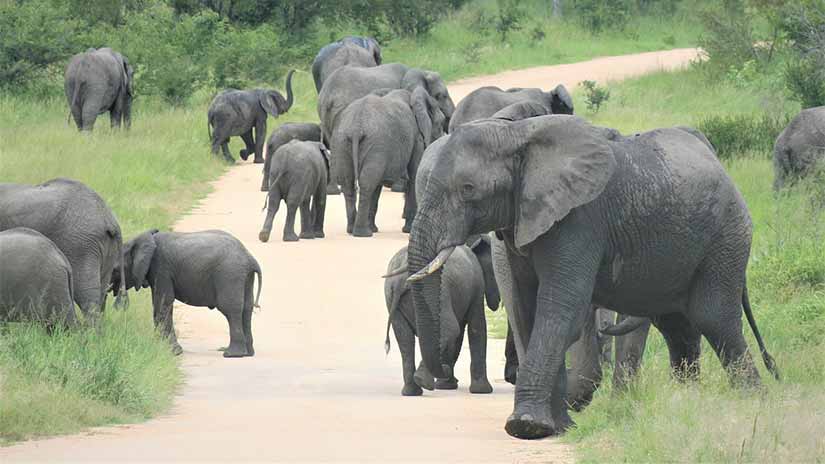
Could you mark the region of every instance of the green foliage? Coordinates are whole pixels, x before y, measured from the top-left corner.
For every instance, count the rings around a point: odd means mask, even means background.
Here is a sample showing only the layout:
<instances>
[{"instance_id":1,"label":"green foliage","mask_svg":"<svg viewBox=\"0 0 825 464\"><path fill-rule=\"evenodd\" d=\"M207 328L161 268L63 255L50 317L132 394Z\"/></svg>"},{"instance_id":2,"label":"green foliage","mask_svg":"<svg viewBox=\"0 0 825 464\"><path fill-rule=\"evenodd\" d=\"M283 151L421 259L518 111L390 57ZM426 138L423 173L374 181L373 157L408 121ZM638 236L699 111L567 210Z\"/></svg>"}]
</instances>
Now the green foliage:
<instances>
[{"instance_id":1,"label":"green foliage","mask_svg":"<svg viewBox=\"0 0 825 464\"><path fill-rule=\"evenodd\" d=\"M580 85L583 89L585 93L585 101L588 109L593 113L597 113L603 104L609 100L610 96L609 88L598 86L595 81L585 80L580 83Z\"/></svg>"},{"instance_id":2,"label":"green foliage","mask_svg":"<svg viewBox=\"0 0 825 464\"><path fill-rule=\"evenodd\" d=\"M580 21L586 29L594 33L599 33L605 30L623 30L627 25L631 18L633 11L634 2L631 0L576 0L573 4L573 8Z\"/></svg>"},{"instance_id":3,"label":"green foliage","mask_svg":"<svg viewBox=\"0 0 825 464\"><path fill-rule=\"evenodd\" d=\"M498 8L497 14L494 22L496 31L500 34L501 41L506 43L508 34L514 31L520 30L521 26L520 22L525 14L524 10L520 7L520 0L496 0Z\"/></svg>"},{"instance_id":4,"label":"green foliage","mask_svg":"<svg viewBox=\"0 0 825 464\"><path fill-rule=\"evenodd\" d=\"M787 125L791 119L790 115L775 116L767 114L756 115L750 114L737 114L735 115L712 115L700 119L696 127L708 138L715 148L720 159L725 159L746 153L754 152L767 154L771 153L776 139L779 134Z\"/></svg>"}]
</instances>

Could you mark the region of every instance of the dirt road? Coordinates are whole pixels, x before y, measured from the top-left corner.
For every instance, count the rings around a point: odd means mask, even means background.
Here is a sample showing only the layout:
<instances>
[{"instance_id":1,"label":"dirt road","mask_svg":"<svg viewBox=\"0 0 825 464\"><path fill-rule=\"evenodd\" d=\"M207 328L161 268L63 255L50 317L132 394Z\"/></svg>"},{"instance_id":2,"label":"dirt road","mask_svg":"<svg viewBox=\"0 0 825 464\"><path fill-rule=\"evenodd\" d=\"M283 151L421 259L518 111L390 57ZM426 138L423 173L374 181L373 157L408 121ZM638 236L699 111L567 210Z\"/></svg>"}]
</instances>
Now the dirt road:
<instances>
[{"instance_id":1,"label":"dirt road","mask_svg":"<svg viewBox=\"0 0 825 464\"><path fill-rule=\"evenodd\" d=\"M260 311L253 317L256 357L227 360L216 349L228 343L227 323L218 312L176 304L176 318L180 341L186 353L182 361L187 381L170 414L143 424L96 429L89 433L31 442L0 450L0 461L135 461L430 462L572 462L571 448L553 439L529 442L512 439L502 429L512 406L512 387L503 381L503 342L495 339L488 346L488 367L495 392L489 396L468 394L469 355L463 352L455 374L460 380L459 391L425 392L423 397L401 398L400 357L394 343L389 357L384 355L383 342L387 313L384 302L382 274L390 257L408 241L401 231L402 194L382 193L378 222L381 232L370 240L347 236L342 196L328 198L326 239L286 243L280 242L284 211L279 212L270 243L262 244L256 239L263 220L263 193L259 192L260 165L240 164L214 183L214 192L174 227L181 232L223 228L241 239L261 264L264 280ZM694 49L595 59L584 63L530 69L459 81L449 88L456 102L474 88L485 85L551 88L561 82L572 90L580 80L618 79L682 65L697 55Z\"/></svg>"}]
</instances>

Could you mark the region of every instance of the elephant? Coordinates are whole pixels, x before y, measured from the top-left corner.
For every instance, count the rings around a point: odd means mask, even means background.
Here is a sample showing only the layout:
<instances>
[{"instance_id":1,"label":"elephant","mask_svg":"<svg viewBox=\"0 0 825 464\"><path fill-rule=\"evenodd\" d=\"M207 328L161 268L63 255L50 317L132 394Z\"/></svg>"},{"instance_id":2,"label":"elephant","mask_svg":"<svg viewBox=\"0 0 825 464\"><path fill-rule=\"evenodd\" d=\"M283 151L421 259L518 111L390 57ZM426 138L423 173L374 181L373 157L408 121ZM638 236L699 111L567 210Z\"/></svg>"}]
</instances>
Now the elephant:
<instances>
[{"instance_id":1,"label":"elephant","mask_svg":"<svg viewBox=\"0 0 825 464\"><path fill-rule=\"evenodd\" d=\"M212 230L188 233L160 232L156 229L151 229L135 237L126 243L120 260L125 274L112 276L113 281L119 278L125 279L127 289L151 288L154 324L169 341L175 355L182 354L182 349L177 340L173 320L173 303L176 299L190 306L216 308L227 318L230 334L230 343L223 353L224 358L254 356L254 350L251 324L253 307L258 307L262 285L262 274L259 264L238 239L224 231ZM258 290L253 301L254 278L257 274Z\"/></svg>"},{"instance_id":2,"label":"elephant","mask_svg":"<svg viewBox=\"0 0 825 464\"><path fill-rule=\"evenodd\" d=\"M312 64L312 73L316 91L320 93L323 84L334 71L343 66L372 67L381 65L381 51L378 42L373 38L348 36L338 41L324 46L316 56Z\"/></svg>"},{"instance_id":3,"label":"elephant","mask_svg":"<svg viewBox=\"0 0 825 464\"><path fill-rule=\"evenodd\" d=\"M72 268L67 258L53 242L37 231L26 227L18 227L0 232L0 253L3 257L0 263L0 321L30 321L43 323L50 328L57 326L72 327L77 323L74 306L72 274Z\"/></svg>"},{"instance_id":4,"label":"elephant","mask_svg":"<svg viewBox=\"0 0 825 464\"><path fill-rule=\"evenodd\" d=\"M265 161L263 169L263 177L261 187L262 192L269 192L269 179L270 161L271 155L275 153L279 148L293 140L316 142L320 142L320 125L313 123L285 123L276 128L269 137L265 146L264 153Z\"/></svg>"},{"instance_id":5,"label":"elephant","mask_svg":"<svg viewBox=\"0 0 825 464\"><path fill-rule=\"evenodd\" d=\"M349 104L379 89L404 89L411 92L418 87L423 87L431 97L435 99L448 122L455 109L454 105L444 82L438 73L409 67L399 63L391 63L369 68L345 66L332 73L322 88L318 98L318 112L321 123L323 141L330 141L336 128L339 116ZM333 156L337 156L338 148L330 145Z\"/></svg>"},{"instance_id":6,"label":"elephant","mask_svg":"<svg viewBox=\"0 0 825 464\"><path fill-rule=\"evenodd\" d=\"M51 240L61 250L71 265L73 276L72 296L84 315L92 317L105 309L106 297L112 274L122 250L121 229L112 211L98 194L80 182L63 178L57 178L38 185L14 184L10 183L0 184L0 231L20 227L26 227L36 230ZM125 293L114 302L116 307L123 308L129 304ZM124 289L125 281L113 284Z\"/></svg>"},{"instance_id":7,"label":"elephant","mask_svg":"<svg viewBox=\"0 0 825 464\"><path fill-rule=\"evenodd\" d=\"M407 227L411 226L415 211L414 179L421 156L426 146L441 135L446 127L446 120L437 103L421 86L411 92L404 90L379 89L376 94L370 94L355 101L343 111L331 142L337 148L332 161L332 175L335 183L341 185L346 203L347 231L357 237L371 237L376 230L375 219L382 185L391 185L394 192L409 192L405 206Z\"/></svg>"},{"instance_id":8,"label":"elephant","mask_svg":"<svg viewBox=\"0 0 825 464\"><path fill-rule=\"evenodd\" d=\"M486 367L486 354L487 332L484 304L494 311L498 309L500 300L499 293L493 273L490 240L486 235L475 239L471 244L458 247L446 264L446 271L442 282L444 297L440 306L441 342L444 376L433 383L433 377L422 363L416 371L415 364L415 313L406 278L407 247L400 249L389 262L385 285L385 298L389 313L385 343L385 351L390 349L389 330L391 325L401 352L404 384L402 396L418 396L422 394L422 387L428 389L457 389L458 381L454 375L454 368L461 350L465 328L469 328L468 332L471 360L471 383L469 389L470 393L491 393L493 389L487 378Z\"/></svg>"},{"instance_id":9,"label":"elephant","mask_svg":"<svg viewBox=\"0 0 825 464\"><path fill-rule=\"evenodd\" d=\"M280 148L270 156L271 181L269 187L267 213L259 238L262 242L267 242L270 236L273 220L282 199L287 205L287 218L284 226L283 241L298 241L299 237L293 232L296 213L299 207L301 212L301 239L324 238L323 228L326 198L326 190L329 173L329 153L325 146L319 142L313 142L293 140Z\"/></svg>"},{"instance_id":10,"label":"elephant","mask_svg":"<svg viewBox=\"0 0 825 464\"><path fill-rule=\"evenodd\" d=\"M212 153L216 155L220 147L226 161L230 163L236 162L228 150L228 143L231 136L241 136L246 146L239 153L241 159L246 160L250 154L254 154L254 163L264 163L263 148L266 139L267 119L268 115L275 117L287 112L291 109L293 102L292 79L295 70L290 70L286 79L286 87L287 95L286 100L282 94L274 90L262 89L245 90L227 89L216 96L212 101L208 110L208 126Z\"/></svg>"},{"instance_id":11,"label":"elephant","mask_svg":"<svg viewBox=\"0 0 825 464\"><path fill-rule=\"evenodd\" d=\"M505 242L514 299L507 312L520 362L513 412L504 425L508 435L527 440L562 433L574 423L568 414L565 354L577 339L595 304L629 316L648 317L666 339L676 377L698 370L698 350L701 336L707 338L735 385L759 385L761 381L743 336L741 316L743 309L769 372L778 379L780 374L759 333L748 298L745 278L753 227L744 200L711 148L693 133L677 128L658 129L628 138L570 115L548 115L519 120L487 119L458 126L444 144L422 192L409 240L408 265L423 363L437 377L444 377L439 347L442 267L453 251L471 235L494 231Z\"/></svg>"},{"instance_id":12,"label":"elephant","mask_svg":"<svg viewBox=\"0 0 825 464\"><path fill-rule=\"evenodd\" d=\"M573 114L574 109L573 100L566 88L560 84L547 93L538 88L511 88L506 91L494 86L481 87L468 94L456 107L454 115L450 122L449 132L451 132L459 125L476 120L491 117L500 110L512 104L520 102L532 102L540 104L548 110L548 114Z\"/></svg>"},{"instance_id":13,"label":"elephant","mask_svg":"<svg viewBox=\"0 0 825 464\"><path fill-rule=\"evenodd\" d=\"M64 89L71 115L80 131L91 131L99 114L109 111L111 127L118 128L123 124L128 129L131 125L131 110L133 95L133 69L126 57L110 48L89 48L85 52L74 55L70 60L65 71L64 82Z\"/></svg>"},{"instance_id":14,"label":"elephant","mask_svg":"<svg viewBox=\"0 0 825 464\"><path fill-rule=\"evenodd\" d=\"M777 137L774 147L774 191L778 190L815 170L825 157L825 106L803 109Z\"/></svg>"}]
</instances>

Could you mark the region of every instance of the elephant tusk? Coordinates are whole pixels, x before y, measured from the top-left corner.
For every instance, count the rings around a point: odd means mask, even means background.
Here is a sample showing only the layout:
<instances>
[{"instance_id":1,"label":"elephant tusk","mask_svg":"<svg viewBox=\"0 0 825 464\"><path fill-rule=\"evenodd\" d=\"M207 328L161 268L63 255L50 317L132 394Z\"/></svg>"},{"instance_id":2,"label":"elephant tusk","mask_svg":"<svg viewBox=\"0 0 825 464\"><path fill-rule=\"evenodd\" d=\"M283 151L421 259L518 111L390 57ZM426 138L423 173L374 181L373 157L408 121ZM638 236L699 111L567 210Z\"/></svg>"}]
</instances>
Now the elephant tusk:
<instances>
[{"instance_id":1,"label":"elephant tusk","mask_svg":"<svg viewBox=\"0 0 825 464\"><path fill-rule=\"evenodd\" d=\"M388 278L400 275L408 272L408 268L406 266L402 266L404 267L397 268L388 272L388 273L382 276L382 278Z\"/></svg>"},{"instance_id":2,"label":"elephant tusk","mask_svg":"<svg viewBox=\"0 0 825 464\"><path fill-rule=\"evenodd\" d=\"M442 267L455 249L455 245L444 249L425 267L407 279L407 282L411 283L421 280L427 276L434 273Z\"/></svg>"}]
</instances>

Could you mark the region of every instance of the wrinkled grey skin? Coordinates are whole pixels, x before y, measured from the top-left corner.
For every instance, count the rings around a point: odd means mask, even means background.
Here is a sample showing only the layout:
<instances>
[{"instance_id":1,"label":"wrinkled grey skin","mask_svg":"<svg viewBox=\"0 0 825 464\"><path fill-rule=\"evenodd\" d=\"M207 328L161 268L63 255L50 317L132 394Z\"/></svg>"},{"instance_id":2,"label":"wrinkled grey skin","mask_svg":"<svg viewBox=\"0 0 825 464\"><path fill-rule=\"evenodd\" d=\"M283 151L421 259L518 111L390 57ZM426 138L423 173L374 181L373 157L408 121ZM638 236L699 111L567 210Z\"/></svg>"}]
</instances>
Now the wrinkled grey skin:
<instances>
[{"instance_id":1,"label":"wrinkled grey skin","mask_svg":"<svg viewBox=\"0 0 825 464\"><path fill-rule=\"evenodd\" d=\"M317 92L320 93L323 84L333 72L343 66L366 67L373 67L381 64L381 53L379 43L374 38L354 37L350 36L324 46L315 57L312 66L313 78Z\"/></svg>"},{"instance_id":2,"label":"wrinkled grey skin","mask_svg":"<svg viewBox=\"0 0 825 464\"><path fill-rule=\"evenodd\" d=\"M293 103L292 80L294 70L290 70L286 79L286 87L287 95L286 99L277 91L265 89L241 90L232 89L224 90L213 99L208 110L208 126L212 153L217 154L220 147L226 162L234 163L234 159L229 152L228 145L230 137L240 135L246 147L240 150L239 156L244 160L254 153L254 163L264 163L263 148L266 139L267 119L269 115L276 118L281 114L288 112Z\"/></svg>"},{"instance_id":3,"label":"wrinkled grey skin","mask_svg":"<svg viewBox=\"0 0 825 464\"><path fill-rule=\"evenodd\" d=\"M438 264L471 235L495 231L505 241L512 278L513 302L508 313L521 363L516 388L514 410L504 429L515 438L538 438L562 432L573 424L567 410L567 375L565 355L592 314L591 305L605 306L623 314L650 317L667 342L675 371L697 370L699 339L705 335L734 381L755 385L761 382L743 336L741 318L743 308L770 372L779 376L755 324L747 296L745 277L753 228L744 201L712 151L701 139L679 128L659 129L632 137L617 137L574 116L550 115L515 121L488 119L459 126L442 148L423 191L410 236L408 262L423 363L436 377L444 376L438 345L440 338L439 304L442 274Z\"/></svg>"},{"instance_id":4,"label":"wrinkled grey skin","mask_svg":"<svg viewBox=\"0 0 825 464\"><path fill-rule=\"evenodd\" d=\"M422 394L422 387L428 389L457 389L458 381L454 375L454 368L461 350L465 328L468 328L471 360L471 383L469 389L471 393L492 393L492 388L486 374L486 354L487 332L484 310L485 297L489 309L498 310L500 299L493 272L489 237L484 236L468 246L459 246L445 265L444 278L442 282L444 295L441 307L441 348L446 376L433 382L433 376L423 364L415 368L415 337L416 331L415 310L406 280L408 276L406 272L387 278L385 282L385 298L389 314L385 348L389 350L389 325L391 324L401 353L404 384L402 396L417 396ZM407 250L404 246L391 260L388 266L388 275L406 269Z\"/></svg>"},{"instance_id":5,"label":"wrinkled grey skin","mask_svg":"<svg viewBox=\"0 0 825 464\"><path fill-rule=\"evenodd\" d=\"M173 302L177 300L191 306L216 308L227 318L230 334L230 344L223 353L224 357L254 356L251 322L253 307L258 307L262 280L261 270L256 260L236 238L226 232L215 230L190 233L159 232L155 229L144 232L126 243L121 259L127 289L151 288L154 324L169 341L175 354L180 355L183 351L177 340L173 322ZM259 290L253 300L254 278L257 273ZM112 280L119 278L117 271Z\"/></svg>"},{"instance_id":6,"label":"wrinkled grey skin","mask_svg":"<svg viewBox=\"0 0 825 464\"><path fill-rule=\"evenodd\" d=\"M446 85L438 73L409 67L399 63L392 63L369 68L345 66L335 71L325 83L319 95L318 104L318 113L321 122L323 141L331 140L336 129L339 116L348 105L378 89L404 89L412 92L418 87L423 87L431 97L435 99L448 121L455 109ZM337 156L337 147L330 145L333 157Z\"/></svg>"},{"instance_id":7,"label":"wrinkled grey skin","mask_svg":"<svg viewBox=\"0 0 825 464\"><path fill-rule=\"evenodd\" d=\"M123 123L128 130L131 124L133 69L125 56L109 48L91 49L73 56L70 60L65 71L64 82L64 89L70 112L79 130L91 131L98 115L106 112L110 112L110 120L112 128L119 128Z\"/></svg>"},{"instance_id":8,"label":"wrinkled grey skin","mask_svg":"<svg viewBox=\"0 0 825 464\"><path fill-rule=\"evenodd\" d=\"M106 295L114 268L122 249L121 229L111 210L99 195L80 182L59 178L37 185L13 184L0 184L0 231L18 227L26 227L36 230L50 239L63 253L71 264L73 275L73 293L75 301L87 317L105 309ZM129 301L119 298L115 303L116 307L126 306ZM114 285L123 287L124 281Z\"/></svg>"},{"instance_id":9,"label":"wrinkled grey skin","mask_svg":"<svg viewBox=\"0 0 825 464\"><path fill-rule=\"evenodd\" d=\"M260 191L269 192L269 175L271 155L274 153L282 146L293 140L319 142L320 140L320 125L312 123L284 123L274 130L268 139L264 150L265 160L263 171L263 177Z\"/></svg>"},{"instance_id":10,"label":"wrinkled grey skin","mask_svg":"<svg viewBox=\"0 0 825 464\"><path fill-rule=\"evenodd\" d=\"M825 158L825 106L803 109L776 138L774 149L774 190L778 190L813 171Z\"/></svg>"},{"instance_id":11,"label":"wrinkled grey skin","mask_svg":"<svg viewBox=\"0 0 825 464\"><path fill-rule=\"evenodd\" d=\"M69 261L54 243L42 234L32 229L21 227L0 232L0 292L0 321L30 321L42 323L51 328L55 326L72 327L77 322L75 313L72 290L72 270Z\"/></svg>"},{"instance_id":12,"label":"wrinkled grey skin","mask_svg":"<svg viewBox=\"0 0 825 464\"><path fill-rule=\"evenodd\" d=\"M326 199L326 189L329 172L329 154L325 146L319 142L312 142L293 140L279 148L270 157L270 183L269 187L267 213L259 238L263 242L268 242L273 222L282 199L287 207L287 216L284 227L283 241L298 241L300 237L295 234L294 227L296 212L300 207L301 215L301 239L324 238L323 228Z\"/></svg>"},{"instance_id":13,"label":"wrinkled grey skin","mask_svg":"<svg viewBox=\"0 0 825 464\"><path fill-rule=\"evenodd\" d=\"M344 110L331 142L337 148L332 159L332 176L335 183L341 185L346 200L347 231L358 237L370 237L377 231L375 217L382 186L392 185L394 191L408 192L405 208L407 220L406 228L410 226L416 210L414 182L421 156L426 146L444 133L446 120L437 103L424 89L419 87L410 92L403 90L382 90L358 99Z\"/></svg>"},{"instance_id":14,"label":"wrinkled grey skin","mask_svg":"<svg viewBox=\"0 0 825 464\"><path fill-rule=\"evenodd\" d=\"M574 108L572 98L566 88L562 85L558 85L555 89L545 92L537 88L512 88L505 91L495 86L482 87L473 91L460 101L450 122L449 132L452 132L457 126L468 122L491 117L500 110L515 103L524 102L532 102L540 104L546 108L549 114L573 114Z\"/></svg>"}]
</instances>

